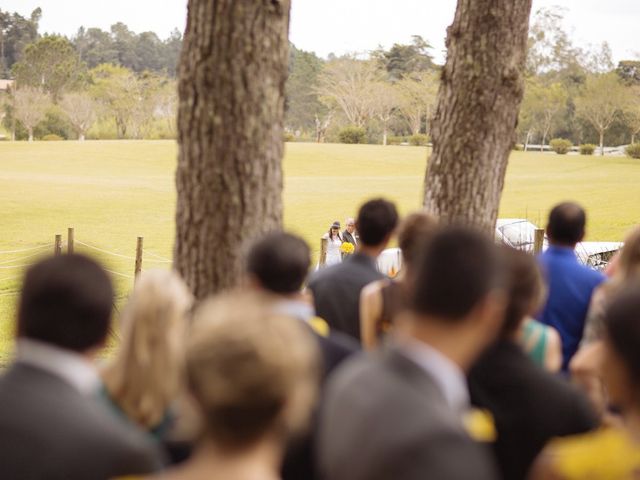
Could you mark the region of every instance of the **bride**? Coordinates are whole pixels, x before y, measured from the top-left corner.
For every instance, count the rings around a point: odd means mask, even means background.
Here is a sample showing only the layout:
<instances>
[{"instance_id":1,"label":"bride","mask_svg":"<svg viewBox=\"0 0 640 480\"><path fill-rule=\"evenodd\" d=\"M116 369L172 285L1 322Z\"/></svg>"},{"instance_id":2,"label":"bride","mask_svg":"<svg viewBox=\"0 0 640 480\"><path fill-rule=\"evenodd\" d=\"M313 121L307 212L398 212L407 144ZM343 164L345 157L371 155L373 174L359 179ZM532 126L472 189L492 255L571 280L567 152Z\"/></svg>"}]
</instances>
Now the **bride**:
<instances>
[{"instance_id":1,"label":"bride","mask_svg":"<svg viewBox=\"0 0 640 480\"><path fill-rule=\"evenodd\" d=\"M336 220L331 226L328 232L322 236L322 243L323 247L322 254L321 265L328 266L337 264L342 261L342 255L340 249L343 242L340 232L340 223Z\"/></svg>"}]
</instances>

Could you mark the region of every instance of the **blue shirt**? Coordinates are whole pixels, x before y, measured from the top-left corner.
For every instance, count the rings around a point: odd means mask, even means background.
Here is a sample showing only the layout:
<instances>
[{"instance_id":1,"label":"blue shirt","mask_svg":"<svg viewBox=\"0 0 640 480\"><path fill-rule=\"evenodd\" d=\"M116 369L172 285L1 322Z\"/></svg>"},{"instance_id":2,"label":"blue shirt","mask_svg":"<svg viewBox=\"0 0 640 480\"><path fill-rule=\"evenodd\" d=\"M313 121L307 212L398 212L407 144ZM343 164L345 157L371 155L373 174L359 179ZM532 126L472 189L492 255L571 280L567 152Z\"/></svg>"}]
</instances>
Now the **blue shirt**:
<instances>
[{"instance_id":1,"label":"blue shirt","mask_svg":"<svg viewBox=\"0 0 640 480\"><path fill-rule=\"evenodd\" d=\"M550 246L538 259L546 280L549 292L547 302L544 308L536 317L539 321L555 328L559 332L562 342L563 361L562 366L563 371L567 371L570 360L577 350L583 334L585 320L593 291L605 278L604 274L580 264L573 250L567 247Z\"/></svg>"}]
</instances>

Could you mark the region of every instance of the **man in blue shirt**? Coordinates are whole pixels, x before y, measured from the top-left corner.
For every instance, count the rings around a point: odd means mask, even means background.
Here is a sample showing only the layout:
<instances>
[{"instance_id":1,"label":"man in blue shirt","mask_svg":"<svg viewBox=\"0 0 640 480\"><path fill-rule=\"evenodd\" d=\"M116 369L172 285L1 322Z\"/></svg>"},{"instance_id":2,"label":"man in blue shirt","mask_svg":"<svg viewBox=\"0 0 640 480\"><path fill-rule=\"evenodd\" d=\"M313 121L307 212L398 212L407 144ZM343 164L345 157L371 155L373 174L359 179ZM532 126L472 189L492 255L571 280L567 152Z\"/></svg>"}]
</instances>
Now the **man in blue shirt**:
<instances>
[{"instance_id":1,"label":"man in blue shirt","mask_svg":"<svg viewBox=\"0 0 640 480\"><path fill-rule=\"evenodd\" d=\"M563 355L562 370L567 371L570 360L577 350L583 334L585 321L593 290L605 279L604 275L579 263L574 251L576 244L584 239L586 219L585 211L576 203L566 202L555 206L550 212L546 231L550 246L538 259L545 276L549 292L546 305L538 316L538 320L555 328L561 335Z\"/></svg>"}]
</instances>

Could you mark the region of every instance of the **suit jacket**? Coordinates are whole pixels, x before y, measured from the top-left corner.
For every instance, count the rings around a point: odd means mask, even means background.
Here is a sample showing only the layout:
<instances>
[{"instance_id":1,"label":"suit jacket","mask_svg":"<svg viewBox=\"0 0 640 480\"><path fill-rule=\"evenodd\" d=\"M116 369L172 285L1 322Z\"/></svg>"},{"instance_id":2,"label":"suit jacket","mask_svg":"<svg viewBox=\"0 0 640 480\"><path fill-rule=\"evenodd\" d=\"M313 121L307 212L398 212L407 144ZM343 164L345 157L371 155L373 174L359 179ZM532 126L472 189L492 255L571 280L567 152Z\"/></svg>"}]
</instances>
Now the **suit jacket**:
<instances>
[{"instance_id":1,"label":"suit jacket","mask_svg":"<svg viewBox=\"0 0 640 480\"><path fill-rule=\"evenodd\" d=\"M340 264L325 268L320 270L313 275L308 283L309 289L313 292L316 314L327 322L331 328L347 334L360 340L360 291L368 284L385 277L377 270L375 260L367 255L360 253L352 254Z\"/></svg>"},{"instance_id":2,"label":"suit jacket","mask_svg":"<svg viewBox=\"0 0 640 480\"><path fill-rule=\"evenodd\" d=\"M454 413L434 381L422 368L406 357L398 350L393 348L388 351L372 355L363 355L348 361L329 381L325 403L321 416L318 457L324 477L333 480L419 480L430 479L463 480L487 480L497 478L490 455L484 447L472 441L463 428L459 416Z\"/></svg>"},{"instance_id":3,"label":"suit jacket","mask_svg":"<svg viewBox=\"0 0 640 480\"><path fill-rule=\"evenodd\" d=\"M0 476L7 479L24 480L101 480L129 474L141 474L156 471L160 466L160 458L156 450L142 434L131 429L95 401L84 396L61 378L44 370L16 362L0 380Z\"/></svg>"},{"instance_id":4,"label":"suit jacket","mask_svg":"<svg viewBox=\"0 0 640 480\"><path fill-rule=\"evenodd\" d=\"M554 437L582 433L597 427L597 418L585 397L563 380L545 371L533 363L514 342L501 341L486 352L471 371L469 381L472 403L491 412L495 420L498 436L493 447L503 478L509 480L525 479L534 460L548 441Z\"/></svg>"},{"instance_id":5,"label":"suit jacket","mask_svg":"<svg viewBox=\"0 0 640 480\"><path fill-rule=\"evenodd\" d=\"M342 237L344 242L346 242L351 243L355 247L357 244L354 235L353 235L346 230L345 229L342 233Z\"/></svg>"}]
</instances>

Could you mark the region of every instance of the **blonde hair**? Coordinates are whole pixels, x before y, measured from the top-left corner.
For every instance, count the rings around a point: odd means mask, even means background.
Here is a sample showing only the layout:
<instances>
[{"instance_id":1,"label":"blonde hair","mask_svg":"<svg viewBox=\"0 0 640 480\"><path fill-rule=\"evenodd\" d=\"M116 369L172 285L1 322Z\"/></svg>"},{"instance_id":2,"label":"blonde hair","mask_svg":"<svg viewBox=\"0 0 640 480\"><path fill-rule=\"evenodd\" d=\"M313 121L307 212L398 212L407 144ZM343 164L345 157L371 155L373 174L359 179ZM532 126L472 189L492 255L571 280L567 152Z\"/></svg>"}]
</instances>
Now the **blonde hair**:
<instances>
[{"instance_id":1,"label":"blonde hair","mask_svg":"<svg viewBox=\"0 0 640 480\"><path fill-rule=\"evenodd\" d=\"M186 323L186 315L194 300L181 278L174 272L154 270L143 273L137 283L121 317L122 339L119 352L113 362L102 372L105 386L111 398L130 419L145 429L151 429L161 423L170 405L178 395L183 364L183 347Z\"/></svg>"},{"instance_id":2,"label":"blonde hair","mask_svg":"<svg viewBox=\"0 0 640 480\"><path fill-rule=\"evenodd\" d=\"M273 304L257 293L230 293L206 302L197 311L187 347L186 362L187 379L191 393L202 413L205 433L222 447L240 449L249 446L269 433L276 434L281 441L306 425L316 393L319 369L317 345L311 334L300 321L274 313Z\"/></svg>"}]
</instances>

